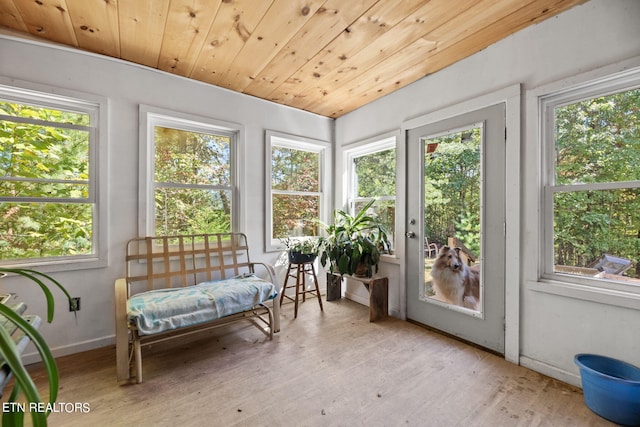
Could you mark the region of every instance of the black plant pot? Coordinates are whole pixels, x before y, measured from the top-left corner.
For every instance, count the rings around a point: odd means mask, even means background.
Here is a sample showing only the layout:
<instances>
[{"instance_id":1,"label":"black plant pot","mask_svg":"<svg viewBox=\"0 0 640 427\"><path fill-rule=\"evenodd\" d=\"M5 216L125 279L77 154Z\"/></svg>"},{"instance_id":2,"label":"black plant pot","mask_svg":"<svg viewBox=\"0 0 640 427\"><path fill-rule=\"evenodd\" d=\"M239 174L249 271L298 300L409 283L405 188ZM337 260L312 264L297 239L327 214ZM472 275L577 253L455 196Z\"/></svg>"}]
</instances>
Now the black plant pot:
<instances>
[{"instance_id":1,"label":"black plant pot","mask_svg":"<svg viewBox=\"0 0 640 427\"><path fill-rule=\"evenodd\" d=\"M304 254L300 252L291 251L288 253L289 259L289 261L294 264L300 264L312 262L317 258L317 254Z\"/></svg>"}]
</instances>

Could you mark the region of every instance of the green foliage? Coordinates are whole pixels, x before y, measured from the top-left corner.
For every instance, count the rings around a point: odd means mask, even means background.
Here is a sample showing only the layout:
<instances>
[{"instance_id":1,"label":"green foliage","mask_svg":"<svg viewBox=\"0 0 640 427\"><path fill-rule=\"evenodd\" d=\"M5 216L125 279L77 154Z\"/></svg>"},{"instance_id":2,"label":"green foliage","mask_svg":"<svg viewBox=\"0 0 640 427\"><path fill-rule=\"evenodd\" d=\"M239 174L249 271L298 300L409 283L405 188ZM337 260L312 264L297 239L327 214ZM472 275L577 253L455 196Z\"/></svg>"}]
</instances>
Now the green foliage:
<instances>
[{"instance_id":1,"label":"green foliage","mask_svg":"<svg viewBox=\"0 0 640 427\"><path fill-rule=\"evenodd\" d=\"M92 253L92 205L82 200L89 197L89 142L89 115L0 101L0 110L3 114L17 118L0 120L0 201L0 217L2 221L0 232L0 260L7 260L88 254ZM25 118L33 121L26 123L19 118ZM67 125L81 126L77 128L63 127Z\"/></svg>"},{"instance_id":2,"label":"green foliage","mask_svg":"<svg viewBox=\"0 0 640 427\"><path fill-rule=\"evenodd\" d=\"M455 226L455 234L462 243L474 254L480 254L480 224L478 216L468 212L462 212L459 221Z\"/></svg>"},{"instance_id":3,"label":"green foliage","mask_svg":"<svg viewBox=\"0 0 640 427\"><path fill-rule=\"evenodd\" d=\"M430 242L446 243L449 237L455 236L478 255L480 250L480 158L481 128L474 128L430 139L425 141L425 146L430 145L434 151L425 153L425 180L424 184L425 198L425 220L424 224L425 234Z\"/></svg>"},{"instance_id":4,"label":"green foliage","mask_svg":"<svg viewBox=\"0 0 640 427\"><path fill-rule=\"evenodd\" d=\"M273 190L304 191L318 192L319 188L319 154L315 152L305 151L305 150L274 146L272 150L271 182Z\"/></svg>"},{"instance_id":5,"label":"green foliage","mask_svg":"<svg viewBox=\"0 0 640 427\"><path fill-rule=\"evenodd\" d=\"M318 254L320 242L319 238L307 237L295 238L291 238L279 239L285 246L289 252L294 252L311 255Z\"/></svg>"},{"instance_id":6,"label":"green foliage","mask_svg":"<svg viewBox=\"0 0 640 427\"><path fill-rule=\"evenodd\" d=\"M154 180L156 184L155 195L155 235L173 235L215 233L231 231L232 200L230 159L231 141L228 136L194 132L161 127L155 127L155 155Z\"/></svg>"},{"instance_id":7,"label":"green foliage","mask_svg":"<svg viewBox=\"0 0 640 427\"><path fill-rule=\"evenodd\" d=\"M356 203L356 210L361 210L360 204L364 204L373 198L377 199L370 209L374 210L377 216L377 219L387 231L393 232L395 228L395 205L396 183L396 150L394 148L360 156L354 159L354 165L356 178L355 187L355 197L360 200Z\"/></svg>"},{"instance_id":8,"label":"green foliage","mask_svg":"<svg viewBox=\"0 0 640 427\"><path fill-rule=\"evenodd\" d=\"M640 89L637 89L579 102L555 109L556 185L579 183L610 182L621 181L635 181L640 179L640 170L637 166L640 159Z\"/></svg>"},{"instance_id":9,"label":"green foliage","mask_svg":"<svg viewBox=\"0 0 640 427\"><path fill-rule=\"evenodd\" d=\"M32 379L23 364L18 349L12 338L4 328L0 327L0 354L7 364L15 379L13 388L8 401L13 402L17 401L21 393L24 393L27 403L43 403L40 395ZM41 356L49 382L49 394L48 403L53 404L57 398L59 387L59 375L55 360L46 342L39 332L19 315L4 304L0 304L0 314L24 332L34 345ZM59 288L71 302L71 297L64 287L52 277L34 270L6 268L0 267L0 279L5 272L25 277L39 286L45 295L47 303L47 322L52 323L55 308L54 299L48 286L52 285ZM17 411L3 412L2 419L2 425L12 426L23 425L24 421L24 413ZM33 426L46 426L49 412L31 411Z\"/></svg>"},{"instance_id":10,"label":"green foliage","mask_svg":"<svg viewBox=\"0 0 640 427\"><path fill-rule=\"evenodd\" d=\"M282 238L288 236L318 236L318 231L317 220L320 215L320 197L315 195L281 194L273 194L272 202L273 216L273 238Z\"/></svg>"},{"instance_id":11,"label":"green foliage","mask_svg":"<svg viewBox=\"0 0 640 427\"><path fill-rule=\"evenodd\" d=\"M288 236L318 236L317 220L320 215L320 199L318 192L320 188L319 161L319 153L278 146L273 146L271 154L271 176L273 220L273 238L284 238Z\"/></svg>"},{"instance_id":12,"label":"green foliage","mask_svg":"<svg viewBox=\"0 0 640 427\"><path fill-rule=\"evenodd\" d=\"M359 198L366 198L377 197L381 195L394 196L396 192L396 153L395 149L386 150L361 156L354 159L355 174L357 175L356 192L355 196Z\"/></svg>"},{"instance_id":13,"label":"green foliage","mask_svg":"<svg viewBox=\"0 0 640 427\"><path fill-rule=\"evenodd\" d=\"M329 263L329 269L331 273L336 272L340 274L355 274L358 269L358 264L362 263L367 267L366 275L370 276L373 272L373 267L377 273L380 256L380 247L385 247L388 243L387 233L384 227L376 217L370 215L368 211L375 202L373 198L354 216L338 209L334 210L333 223L329 225L323 225L327 237L321 237L320 244L321 264L326 267Z\"/></svg>"},{"instance_id":14,"label":"green foliage","mask_svg":"<svg viewBox=\"0 0 640 427\"><path fill-rule=\"evenodd\" d=\"M640 89L628 91L591 99L560 107L555 109L555 155L556 185L569 185L583 183L640 182ZM605 252L636 261L640 260L639 239L640 225L640 189L636 188L626 189L561 191L554 194L554 248L556 264L585 267L595 261ZM637 269L624 273L638 278Z\"/></svg>"}]
</instances>

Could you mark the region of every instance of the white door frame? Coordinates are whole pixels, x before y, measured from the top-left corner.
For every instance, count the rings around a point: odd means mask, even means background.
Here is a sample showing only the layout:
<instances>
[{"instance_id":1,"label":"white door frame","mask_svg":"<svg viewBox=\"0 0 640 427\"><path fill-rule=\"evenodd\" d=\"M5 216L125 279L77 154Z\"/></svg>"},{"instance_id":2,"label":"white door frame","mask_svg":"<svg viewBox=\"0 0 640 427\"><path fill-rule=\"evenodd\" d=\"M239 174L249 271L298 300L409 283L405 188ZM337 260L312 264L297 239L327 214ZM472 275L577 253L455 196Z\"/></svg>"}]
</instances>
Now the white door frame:
<instances>
[{"instance_id":1,"label":"white door frame","mask_svg":"<svg viewBox=\"0 0 640 427\"><path fill-rule=\"evenodd\" d=\"M519 342L520 326L519 318L520 278L521 267L520 258L520 233L521 169L520 147L521 137L521 84L515 84L493 92L407 120L401 126L397 156L405 163L402 169L406 171L406 140L407 130L413 129L493 105L504 102L506 110L505 122L507 131L505 153L505 174L510 178L506 180L505 197L506 201L505 214L506 221L505 228L505 340L504 354L505 359L519 365L520 346ZM404 283L400 293L400 310L402 318L406 319L407 312L406 291L406 257L403 253L403 261L400 266L400 283ZM398 229L396 235L403 236L406 230ZM406 217L406 207L403 206L403 217ZM406 188L406 180L404 186L398 188Z\"/></svg>"}]
</instances>

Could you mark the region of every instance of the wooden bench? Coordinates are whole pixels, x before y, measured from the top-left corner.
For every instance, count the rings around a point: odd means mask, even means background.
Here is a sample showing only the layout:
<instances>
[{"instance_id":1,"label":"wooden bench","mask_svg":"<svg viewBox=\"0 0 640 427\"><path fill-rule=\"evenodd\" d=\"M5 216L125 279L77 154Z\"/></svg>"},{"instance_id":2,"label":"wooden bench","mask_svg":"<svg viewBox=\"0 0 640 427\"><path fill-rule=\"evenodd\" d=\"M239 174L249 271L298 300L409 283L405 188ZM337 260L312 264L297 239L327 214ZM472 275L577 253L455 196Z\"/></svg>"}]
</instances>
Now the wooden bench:
<instances>
[{"instance_id":1,"label":"wooden bench","mask_svg":"<svg viewBox=\"0 0 640 427\"><path fill-rule=\"evenodd\" d=\"M243 320L249 320L272 339L274 333L280 330L280 316L277 281L273 267L267 264L250 261L246 236L241 233L223 233L181 236L171 236L136 238L128 242L126 252L126 277L115 280L116 345L117 373L118 380L129 380L134 369L137 383L142 382L142 358L141 347L162 341ZM256 276L255 266L261 266L269 277L265 280Z\"/></svg>"},{"instance_id":2,"label":"wooden bench","mask_svg":"<svg viewBox=\"0 0 640 427\"><path fill-rule=\"evenodd\" d=\"M370 322L374 322L378 320L385 320L388 316L388 277L362 277L351 275L340 275L336 273L327 273L327 288L335 286L339 290L341 289L342 282L343 278L348 278L362 283L366 288L369 294L369 306ZM339 299L341 296L341 291L336 292L332 299ZM327 293L329 300L329 288Z\"/></svg>"}]
</instances>

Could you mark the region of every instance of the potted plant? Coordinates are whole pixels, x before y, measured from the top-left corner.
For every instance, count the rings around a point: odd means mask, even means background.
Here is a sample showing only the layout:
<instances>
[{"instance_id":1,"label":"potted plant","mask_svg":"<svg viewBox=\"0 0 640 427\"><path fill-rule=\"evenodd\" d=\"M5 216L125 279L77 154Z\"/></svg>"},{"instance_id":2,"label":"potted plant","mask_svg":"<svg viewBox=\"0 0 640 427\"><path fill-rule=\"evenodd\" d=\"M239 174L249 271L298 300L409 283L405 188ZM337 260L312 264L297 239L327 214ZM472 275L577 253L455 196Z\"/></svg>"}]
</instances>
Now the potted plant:
<instances>
[{"instance_id":1,"label":"potted plant","mask_svg":"<svg viewBox=\"0 0 640 427\"><path fill-rule=\"evenodd\" d=\"M284 239L280 239L287 249L290 263L300 264L314 261L317 258L319 250L319 239L312 237L288 237Z\"/></svg>"},{"instance_id":2,"label":"potted plant","mask_svg":"<svg viewBox=\"0 0 640 427\"><path fill-rule=\"evenodd\" d=\"M354 217L341 209L334 210L332 225L322 225L327 235L321 238L320 245L321 262L323 266L329 265L329 273L346 274L371 277L374 271L377 272L382 248L388 247L387 233L382 224L376 217L367 212L376 200L370 200Z\"/></svg>"},{"instance_id":3,"label":"potted plant","mask_svg":"<svg viewBox=\"0 0 640 427\"><path fill-rule=\"evenodd\" d=\"M16 402L20 393L24 393L26 401L45 408L45 411L31 411L33 426L46 426L49 409L56 402L59 386L59 375L53 354L41 334L19 314L4 304L0 304L0 314L11 323L24 332L39 352L48 377L49 385L49 395L48 402L44 404L31 377L25 368L19 351L10 333L4 327L0 327L0 354L4 360L15 380L8 402ZM0 267L0 279L8 274L21 275L41 287L47 301L47 322L52 323L55 304L49 286L53 285L61 289L71 304L72 300L66 289L58 282L50 276L34 270L18 268L6 268ZM19 411L9 411L2 414L2 425L24 425L24 413ZM0 394L4 391L0 388Z\"/></svg>"}]
</instances>

